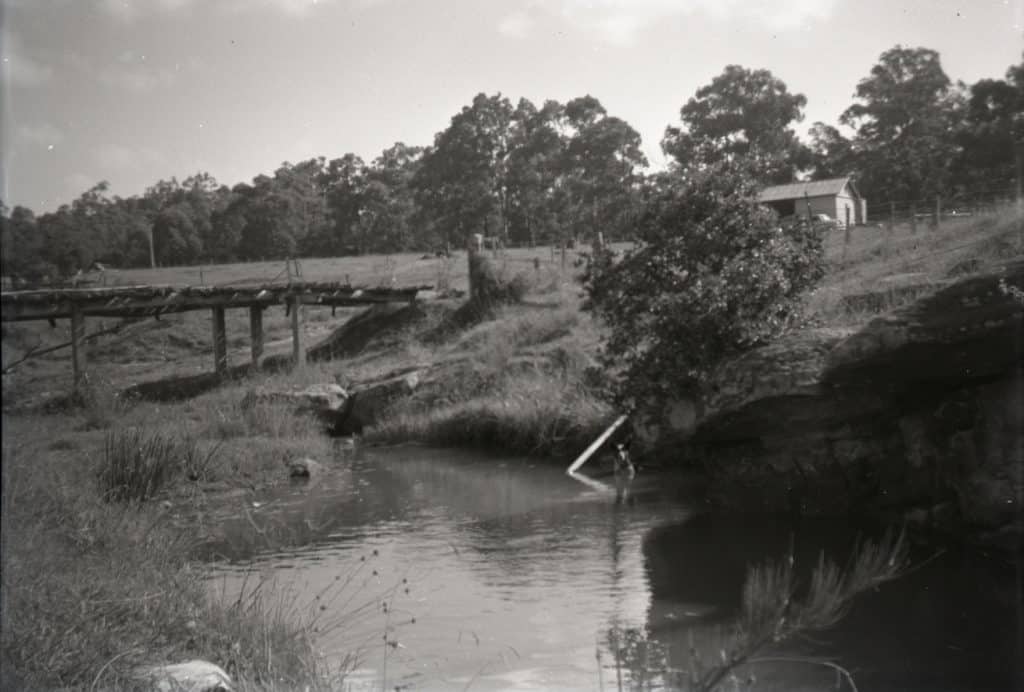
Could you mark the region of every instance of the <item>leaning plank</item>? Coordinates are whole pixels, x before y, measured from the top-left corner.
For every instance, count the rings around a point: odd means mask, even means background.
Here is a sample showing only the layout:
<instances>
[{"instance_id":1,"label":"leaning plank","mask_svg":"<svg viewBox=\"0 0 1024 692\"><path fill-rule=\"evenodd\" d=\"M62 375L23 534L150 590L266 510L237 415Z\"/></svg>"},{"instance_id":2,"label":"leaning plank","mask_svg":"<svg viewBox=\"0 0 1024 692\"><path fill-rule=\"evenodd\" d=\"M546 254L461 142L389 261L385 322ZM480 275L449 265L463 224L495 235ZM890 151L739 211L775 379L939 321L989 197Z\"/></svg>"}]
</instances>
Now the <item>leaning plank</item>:
<instances>
[{"instance_id":1,"label":"leaning plank","mask_svg":"<svg viewBox=\"0 0 1024 692\"><path fill-rule=\"evenodd\" d=\"M618 418L579 456L567 470L567 474L572 474L582 466L608 439L628 418L628 414L623 414Z\"/></svg>"}]
</instances>

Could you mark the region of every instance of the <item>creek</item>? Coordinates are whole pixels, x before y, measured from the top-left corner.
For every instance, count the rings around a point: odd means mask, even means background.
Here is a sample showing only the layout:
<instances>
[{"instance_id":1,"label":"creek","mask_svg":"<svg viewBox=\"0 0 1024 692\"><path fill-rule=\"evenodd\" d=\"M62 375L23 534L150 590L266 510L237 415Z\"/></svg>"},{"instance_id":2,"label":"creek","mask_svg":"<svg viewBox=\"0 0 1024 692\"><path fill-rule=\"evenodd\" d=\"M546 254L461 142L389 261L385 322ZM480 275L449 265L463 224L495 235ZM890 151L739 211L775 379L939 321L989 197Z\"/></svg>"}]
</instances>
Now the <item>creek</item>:
<instances>
[{"instance_id":1,"label":"creek","mask_svg":"<svg viewBox=\"0 0 1024 692\"><path fill-rule=\"evenodd\" d=\"M792 544L798 565L812 566L821 551L842 564L860 532L845 522L721 517L703 513L700 483L684 475L642 472L625 488L594 461L582 469L605 485L580 483L549 463L459 451L403 447L340 452L321 478L275 490L244 516L224 517L220 539L212 546L210 589L230 597L263 581L272 581L290 607L316 615L319 647L331 662L355 653L359 660L349 679L355 689L578 690L672 688L665 670L689 670L695 650L703 661L715 660L737 610L747 566L784 556ZM769 651L772 658L816 658L838 662L852 673L860 690L1008 690L1023 682L1021 566L933 545L912 552L915 569L861 597L838 627ZM821 665L789 661L754 665L755 690L834 689L835 671Z\"/></svg>"}]
</instances>

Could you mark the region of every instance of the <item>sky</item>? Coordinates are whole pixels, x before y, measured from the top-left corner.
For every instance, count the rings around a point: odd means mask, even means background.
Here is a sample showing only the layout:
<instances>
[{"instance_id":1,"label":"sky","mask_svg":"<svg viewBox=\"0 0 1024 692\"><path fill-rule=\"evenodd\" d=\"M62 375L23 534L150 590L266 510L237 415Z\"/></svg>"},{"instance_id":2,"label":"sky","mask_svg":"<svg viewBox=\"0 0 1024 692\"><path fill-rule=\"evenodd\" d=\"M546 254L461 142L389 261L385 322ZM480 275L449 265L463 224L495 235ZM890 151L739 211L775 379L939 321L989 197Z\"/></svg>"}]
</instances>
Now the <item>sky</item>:
<instances>
[{"instance_id":1,"label":"sky","mask_svg":"<svg viewBox=\"0 0 1024 692\"><path fill-rule=\"evenodd\" d=\"M982 78L1002 78L1010 65L1021 62L1024 45L1024 0L1 0L0 198L7 206L24 205L39 213L56 209L100 181L109 181L113 195L137 195L157 181L205 171L229 186L316 155L332 159L351 151L369 162L396 141L425 146L476 93L501 93L515 102L520 98L566 101L589 93L639 131L652 168L666 165L659 144L667 125L677 123L681 106L729 64L768 69L808 100L799 133L818 120L834 125L882 52L896 45L937 49L949 78L970 83Z\"/></svg>"}]
</instances>

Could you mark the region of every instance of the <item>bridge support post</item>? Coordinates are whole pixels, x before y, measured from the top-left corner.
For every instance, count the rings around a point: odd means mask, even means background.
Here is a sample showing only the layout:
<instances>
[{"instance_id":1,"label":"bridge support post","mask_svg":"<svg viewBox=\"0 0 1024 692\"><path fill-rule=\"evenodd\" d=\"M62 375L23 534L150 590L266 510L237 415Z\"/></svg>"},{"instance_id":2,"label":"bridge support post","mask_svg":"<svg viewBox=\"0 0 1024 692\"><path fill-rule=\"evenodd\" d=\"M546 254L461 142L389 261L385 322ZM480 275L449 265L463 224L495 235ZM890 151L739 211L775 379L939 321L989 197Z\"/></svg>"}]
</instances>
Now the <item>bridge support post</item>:
<instances>
[{"instance_id":1,"label":"bridge support post","mask_svg":"<svg viewBox=\"0 0 1024 692\"><path fill-rule=\"evenodd\" d=\"M262 355L264 346L263 335L263 319L262 321L263 309L261 306L251 306L249 309L251 349L253 367L257 368Z\"/></svg>"},{"instance_id":2,"label":"bridge support post","mask_svg":"<svg viewBox=\"0 0 1024 692\"><path fill-rule=\"evenodd\" d=\"M305 351L302 345L302 335L301 312L302 304L300 295L295 294L288 299L291 301L291 321L293 340L293 361L296 367L301 367L305 365Z\"/></svg>"},{"instance_id":3,"label":"bridge support post","mask_svg":"<svg viewBox=\"0 0 1024 692\"><path fill-rule=\"evenodd\" d=\"M81 393L84 383L86 358L84 337L85 333L85 321L80 307L73 305L71 315L71 337L73 384L73 392L77 394Z\"/></svg>"},{"instance_id":4,"label":"bridge support post","mask_svg":"<svg viewBox=\"0 0 1024 692\"><path fill-rule=\"evenodd\" d=\"M214 352L215 370L217 374L224 375L227 371L227 346L225 312L225 308L220 306L212 307L213 348Z\"/></svg>"}]
</instances>

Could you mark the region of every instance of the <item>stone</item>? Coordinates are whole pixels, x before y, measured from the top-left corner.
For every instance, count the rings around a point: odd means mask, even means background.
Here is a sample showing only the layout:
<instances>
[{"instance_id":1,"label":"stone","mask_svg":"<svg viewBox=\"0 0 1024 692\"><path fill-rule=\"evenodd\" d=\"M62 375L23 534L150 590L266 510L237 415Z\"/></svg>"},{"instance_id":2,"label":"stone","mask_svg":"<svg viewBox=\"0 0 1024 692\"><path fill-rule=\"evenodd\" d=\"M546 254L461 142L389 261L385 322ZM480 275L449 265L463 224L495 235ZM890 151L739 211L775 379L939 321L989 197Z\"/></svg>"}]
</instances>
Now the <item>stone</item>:
<instances>
[{"instance_id":1,"label":"stone","mask_svg":"<svg viewBox=\"0 0 1024 692\"><path fill-rule=\"evenodd\" d=\"M346 418L336 431L339 434L361 433L366 427L370 427L380 420L383 413L397 400L409 396L415 392L420 382L420 374L415 371L397 377L362 386L352 392L352 402Z\"/></svg>"},{"instance_id":2,"label":"stone","mask_svg":"<svg viewBox=\"0 0 1024 692\"><path fill-rule=\"evenodd\" d=\"M160 692L229 692L233 689L231 679L225 671L215 664L201 660L192 660L182 663L147 667L137 670L137 676L140 681L147 683Z\"/></svg>"},{"instance_id":3,"label":"stone","mask_svg":"<svg viewBox=\"0 0 1024 692\"><path fill-rule=\"evenodd\" d=\"M351 397L345 388L335 383L314 384L301 390L275 390L259 388L248 391L240 404L245 408L262 402L294 404L297 413L311 413L332 429L340 425L347 415L351 402Z\"/></svg>"},{"instance_id":4,"label":"stone","mask_svg":"<svg viewBox=\"0 0 1024 692\"><path fill-rule=\"evenodd\" d=\"M309 478L320 475L323 469L322 465L318 462L308 457L300 457L302 458L293 459L288 462L289 474L291 478Z\"/></svg>"}]
</instances>

